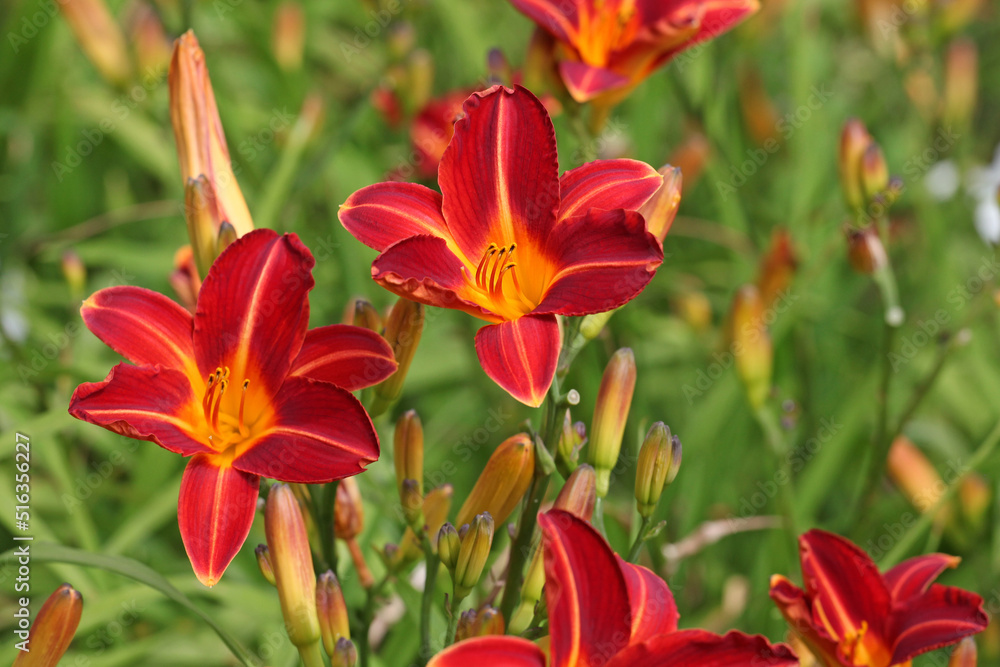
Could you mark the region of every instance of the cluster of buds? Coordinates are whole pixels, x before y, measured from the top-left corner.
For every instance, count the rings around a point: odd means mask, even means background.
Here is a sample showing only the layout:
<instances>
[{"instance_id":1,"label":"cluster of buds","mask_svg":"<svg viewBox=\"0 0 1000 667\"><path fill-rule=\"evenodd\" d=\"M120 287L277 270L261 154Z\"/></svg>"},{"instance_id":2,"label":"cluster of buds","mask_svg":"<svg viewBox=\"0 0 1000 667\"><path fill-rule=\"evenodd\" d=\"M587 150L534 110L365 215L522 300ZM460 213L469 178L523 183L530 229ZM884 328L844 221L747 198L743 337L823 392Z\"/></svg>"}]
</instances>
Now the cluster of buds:
<instances>
[{"instance_id":1,"label":"cluster of buds","mask_svg":"<svg viewBox=\"0 0 1000 667\"><path fill-rule=\"evenodd\" d=\"M81 620L83 604L81 594L68 584L63 584L50 596L39 610L29 631L23 630L14 630L21 640L16 645L19 651L11 667L55 667L68 649Z\"/></svg>"},{"instance_id":2,"label":"cluster of buds","mask_svg":"<svg viewBox=\"0 0 1000 667\"><path fill-rule=\"evenodd\" d=\"M681 440L675 435L671 435L670 429L662 422L656 422L649 430L639 451L636 473L635 494L638 512L644 518L648 518L654 512L664 488L674 480L679 470L682 454Z\"/></svg>"},{"instance_id":3,"label":"cluster of buds","mask_svg":"<svg viewBox=\"0 0 1000 667\"><path fill-rule=\"evenodd\" d=\"M599 498L604 498L608 494L611 472L617 463L636 382L636 365L634 355L630 348L621 348L614 354L605 369L598 392L591 427L588 451L588 461L594 467L596 475L596 493Z\"/></svg>"},{"instance_id":4,"label":"cluster of buds","mask_svg":"<svg viewBox=\"0 0 1000 667\"><path fill-rule=\"evenodd\" d=\"M450 523L444 523L438 534L437 545L440 562L449 570L453 583L453 609L468 595L477 584L483 573L493 541L495 524L489 511L475 516L470 524L464 524L459 531Z\"/></svg>"}]
</instances>

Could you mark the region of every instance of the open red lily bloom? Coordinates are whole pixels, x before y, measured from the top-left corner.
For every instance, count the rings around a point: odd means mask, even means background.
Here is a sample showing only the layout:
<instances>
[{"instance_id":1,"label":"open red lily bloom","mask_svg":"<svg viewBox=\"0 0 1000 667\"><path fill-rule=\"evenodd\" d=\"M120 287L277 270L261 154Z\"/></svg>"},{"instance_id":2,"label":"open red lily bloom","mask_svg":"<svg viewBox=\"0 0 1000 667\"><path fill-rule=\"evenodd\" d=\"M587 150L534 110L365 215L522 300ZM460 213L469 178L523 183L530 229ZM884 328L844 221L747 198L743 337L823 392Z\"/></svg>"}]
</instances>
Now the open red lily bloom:
<instances>
[{"instance_id":1,"label":"open red lily bloom","mask_svg":"<svg viewBox=\"0 0 1000 667\"><path fill-rule=\"evenodd\" d=\"M553 510L538 517L542 530L546 581L545 590L549 621L549 667L722 667L757 664L773 667L798 664L795 655L783 644L771 645L763 636L750 636L734 631L722 637L702 630L677 630L678 613L667 584L648 569L624 562L589 524L567 511ZM427 667L465 667L476 664L509 667L546 667L546 656L536 644L515 636L488 636L461 641L434 657Z\"/></svg>"},{"instance_id":2,"label":"open red lily bloom","mask_svg":"<svg viewBox=\"0 0 1000 667\"><path fill-rule=\"evenodd\" d=\"M946 568L958 566L959 558L942 554L931 554L910 559L881 574L869 556L845 538L820 530L811 530L800 537L800 555L805 591L778 574L772 577L770 594L791 626L821 663L827 666L878 667L909 666L913 657L921 653L959 642L963 637L983 631L988 621L979 596L961 589L932 583Z\"/></svg>"},{"instance_id":3,"label":"open red lily bloom","mask_svg":"<svg viewBox=\"0 0 1000 667\"><path fill-rule=\"evenodd\" d=\"M511 0L512 4L555 40L555 53L560 75L573 98L582 104L604 94L620 99L655 70L682 51L724 33L758 9L758 0Z\"/></svg>"},{"instance_id":4,"label":"open red lily bloom","mask_svg":"<svg viewBox=\"0 0 1000 667\"><path fill-rule=\"evenodd\" d=\"M559 176L554 130L542 103L525 89L496 86L469 97L438 171L441 194L417 184L384 182L358 190L340 207L339 220L357 239L381 252L372 267L373 278L385 288L401 296L430 305L461 309L494 324L481 328L476 337L477 354L486 373L517 399L534 407L541 403L555 373L561 338L556 315L582 315L615 309L637 295L653 276L663 257L659 242L648 232L638 209L659 189L663 177L647 164L631 160L594 161Z\"/></svg>"},{"instance_id":5,"label":"open red lily bloom","mask_svg":"<svg viewBox=\"0 0 1000 667\"><path fill-rule=\"evenodd\" d=\"M95 293L82 307L83 320L93 333L135 365L117 364L103 382L80 384L70 401L70 415L132 438L151 441L191 459L184 472L179 497L179 528L195 573L205 586L215 585L245 540L253 519L261 476L290 482L322 483L356 474L379 456L379 442L366 411L349 392L381 381L397 368L388 344L373 332L353 326L333 325L307 331L313 257L294 234L281 236L270 230L256 230L237 240L216 260L201 287L194 315L163 295L133 286L112 287Z\"/></svg>"}]
</instances>

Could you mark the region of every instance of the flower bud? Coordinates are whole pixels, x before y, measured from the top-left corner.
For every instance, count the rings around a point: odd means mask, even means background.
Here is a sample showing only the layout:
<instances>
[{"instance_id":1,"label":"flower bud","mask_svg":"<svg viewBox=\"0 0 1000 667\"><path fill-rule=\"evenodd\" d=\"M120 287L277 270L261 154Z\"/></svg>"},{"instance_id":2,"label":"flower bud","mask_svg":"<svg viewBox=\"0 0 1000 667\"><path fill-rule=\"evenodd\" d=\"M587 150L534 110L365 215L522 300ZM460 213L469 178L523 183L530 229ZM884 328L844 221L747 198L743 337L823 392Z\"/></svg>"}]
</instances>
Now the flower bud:
<instances>
[{"instance_id":1,"label":"flower bud","mask_svg":"<svg viewBox=\"0 0 1000 667\"><path fill-rule=\"evenodd\" d=\"M959 642L953 651L947 667L977 667L977 648L974 638L970 636L963 639Z\"/></svg>"},{"instance_id":2,"label":"flower bud","mask_svg":"<svg viewBox=\"0 0 1000 667\"><path fill-rule=\"evenodd\" d=\"M470 522L474 516L483 512L489 512L492 522L494 518L499 525L505 522L526 492L533 478L535 463L534 444L528 434L520 433L509 438L500 444L491 456L458 514L455 522L460 525Z\"/></svg>"},{"instance_id":3,"label":"flower bud","mask_svg":"<svg viewBox=\"0 0 1000 667\"><path fill-rule=\"evenodd\" d=\"M462 539L453 574L454 588L454 600L453 604L465 598L477 584L481 576L490 552L494 533L494 521L489 512L484 512L474 518L468 530Z\"/></svg>"},{"instance_id":4,"label":"flower bud","mask_svg":"<svg viewBox=\"0 0 1000 667\"><path fill-rule=\"evenodd\" d=\"M190 245L184 245L176 252L174 258L174 271L169 275L169 280L181 303L193 314L196 309L197 297L202 281L194 260L192 249Z\"/></svg>"},{"instance_id":5,"label":"flower bud","mask_svg":"<svg viewBox=\"0 0 1000 667\"><path fill-rule=\"evenodd\" d=\"M856 118L852 118L845 123L841 135L839 158L838 164L842 189L849 206L854 209L862 209L865 205L861 182L861 165L862 157L872 140L864 124Z\"/></svg>"},{"instance_id":6,"label":"flower bud","mask_svg":"<svg viewBox=\"0 0 1000 667\"><path fill-rule=\"evenodd\" d=\"M217 255L221 255L224 250L230 245L237 240L238 237L234 227L227 221L223 220L219 226L216 244L216 251Z\"/></svg>"},{"instance_id":7,"label":"flower bud","mask_svg":"<svg viewBox=\"0 0 1000 667\"><path fill-rule=\"evenodd\" d=\"M421 497L423 490L423 467L424 441L421 421L415 410L409 410L400 417L396 424L394 436L394 460L397 484L401 493L404 480L411 480L415 482L417 495Z\"/></svg>"},{"instance_id":8,"label":"flower bud","mask_svg":"<svg viewBox=\"0 0 1000 667\"><path fill-rule=\"evenodd\" d=\"M454 640L456 643L463 640L475 637L473 629L476 620L477 612L475 609L468 609L460 614L459 619L456 625L456 632Z\"/></svg>"},{"instance_id":9,"label":"flower bud","mask_svg":"<svg viewBox=\"0 0 1000 667\"><path fill-rule=\"evenodd\" d=\"M37 613L28 635L26 651L18 651L12 667L55 667L68 649L80 622L83 605L81 594L68 584L63 584L49 596Z\"/></svg>"},{"instance_id":10,"label":"flower bud","mask_svg":"<svg viewBox=\"0 0 1000 667\"><path fill-rule=\"evenodd\" d=\"M569 476L553 503L553 508L567 511L588 522L592 515L596 499L596 472L590 465L584 464L576 468Z\"/></svg>"},{"instance_id":11,"label":"flower bud","mask_svg":"<svg viewBox=\"0 0 1000 667\"><path fill-rule=\"evenodd\" d=\"M450 510L453 488L449 483L427 493L423 501L423 512L427 535L433 540L444 523ZM409 527L405 531L399 547L394 557L390 561L391 569L398 570L403 568L419 559L423 553L420 541L413 529Z\"/></svg>"},{"instance_id":12,"label":"flower bud","mask_svg":"<svg viewBox=\"0 0 1000 667\"><path fill-rule=\"evenodd\" d=\"M131 77L131 66L123 33L103 0L61 0L58 4L61 8L64 16L87 57L104 78L112 84L124 86Z\"/></svg>"},{"instance_id":13,"label":"flower bud","mask_svg":"<svg viewBox=\"0 0 1000 667\"><path fill-rule=\"evenodd\" d=\"M305 15L302 7L298 2L287 1L280 4L276 10L273 19L271 45L276 62L285 71L295 71L301 67L303 56L305 37Z\"/></svg>"},{"instance_id":14,"label":"flower bud","mask_svg":"<svg viewBox=\"0 0 1000 667\"><path fill-rule=\"evenodd\" d=\"M422 506L422 497L419 489L419 485L413 478L404 480L399 492L403 513L408 525L418 527L423 525Z\"/></svg>"},{"instance_id":15,"label":"flower bud","mask_svg":"<svg viewBox=\"0 0 1000 667\"><path fill-rule=\"evenodd\" d=\"M272 585L276 585L275 577L269 551L267 545L263 544L259 544L255 549L255 554L259 569L263 577Z\"/></svg>"},{"instance_id":16,"label":"flower bud","mask_svg":"<svg viewBox=\"0 0 1000 667\"><path fill-rule=\"evenodd\" d=\"M341 479L337 486L334 510L334 532L336 538L348 540L356 537L363 530L364 517L361 494L356 481L353 477Z\"/></svg>"},{"instance_id":17,"label":"flower bud","mask_svg":"<svg viewBox=\"0 0 1000 667\"><path fill-rule=\"evenodd\" d=\"M978 52L974 41L961 37L951 42L948 49L946 60L945 83L942 116L945 127L955 125L962 127L966 126L972 118L977 99L978 79Z\"/></svg>"},{"instance_id":18,"label":"flower bud","mask_svg":"<svg viewBox=\"0 0 1000 667\"><path fill-rule=\"evenodd\" d=\"M745 285L737 292L733 302L730 320L732 344L736 370L745 388L750 405L756 410L762 407L771 389L771 379L773 360L773 349L770 335L763 320L764 310L760 294L754 285Z\"/></svg>"},{"instance_id":19,"label":"flower bud","mask_svg":"<svg viewBox=\"0 0 1000 667\"><path fill-rule=\"evenodd\" d=\"M676 434L671 437L671 460L670 465L665 482L668 485L672 483L678 475L682 459L682 444L680 439Z\"/></svg>"},{"instance_id":20,"label":"flower bud","mask_svg":"<svg viewBox=\"0 0 1000 667\"><path fill-rule=\"evenodd\" d=\"M682 186L682 174L679 168L666 164L658 170L663 177L663 183L654 195L640 207L639 212L646 222L646 229L662 243L676 217L681 198Z\"/></svg>"},{"instance_id":21,"label":"flower bud","mask_svg":"<svg viewBox=\"0 0 1000 667\"><path fill-rule=\"evenodd\" d=\"M396 372L374 388L374 397L368 413L373 417L382 413L392 405L400 394L408 371L421 337L424 324L424 305L400 297L386 320L384 337L392 348L398 365Z\"/></svg>"},{"instance_id":22,"label":"flower bud","mask_svg":"<svg viewBox=\"0 0 1000 667\"><path fill-rule=\"evenodd\" d=\"M934 466L927 458L906 436L900 435L892 442L887 459L887 472L888 476L915 508L922 513L926 513L934 507L940 499L946 486ZM950 508L946 506L942 508L936 518L937 521L945 521L950 515Z\"/></svg>"},{"instance_id":23,"label":"flower bud","mask_svg":"<svg viewBox=\"0 0 1000 667\"><path fill-rule=\"evenodd\" d=\"M591 426L589 449L589 461L596 470L596 478L597 496L601 498L607 496L610 479L610 473L617 462L636 381L636 366L633 351L628 348L622 348L613 355L604 372L596 400L594 415Z\"/></svg>"},{"instance_id":24,"label":"flower bud","mask_svg":"<svg viewBox=\"0 0 1000 667\"><path fill-rule=\"evenodd\" d=\"M449 571L454 572L461 546L461 541L455 527L450 523L444 523L437 534L437 543L438 555L441 562Z\"/></svg>"},{"instance_id":25,"label":"flower bud","mask_svg":"<svg viewBox=\"0 0 1000 667\"><path fill-rule=\"evenodd\" d=\"M746 68L739 78L739 98L744 124L750 136L757 145L765 148L770 153L778 150L782 136L780 129L783 124L782 120L773 101L767 91L759 73L756 69Z\"/></svg>"},{"instance_id":26,"label":"flower bud","mask_svg":"<svg viewBox=\"0 0 1000 667\"><path fill-rule=\"evenodd\" d=\"M889 181L888 166L883 151L877 142L871 141L862 155L861 164L861 179L862 191L866 201L870 202L888 189Z\"/></svg>"},{"instance_id":27,"label":"flower bud","mask_svg":"<svg viewBox=\"0 0 1000 667\"><path fill-rule=\"evenodd\" d=\"M712 325L712 307L711 303L704 293L699 291L686 291L679 294L673 299L674 307L679 317L685 321L691 328L700 333L705 331Z\"/></svg>"},{"instance_id":28,"label":"flower bud","mask_svg":"<svg viewBox=\"0 0 1000 667\"><path fill-rule=\"evenodd\" d=\"M852 266L857 272L868 275L874 274L888 266L888 255L876 231L871 226L860 230L849 229L845 230L848 244L848 257Z\"/></svg>"},{"instance_id":29,"label":"flower bud","mask_svg":"<svg viewBox=\"0 0 1000 667\"><path fill-rule=\"evenodd\" d=\"M82 294L86 285L86 268L80 257L74 250L70 249L65 251L62 255L61 266L62 272L71 292L74 296L78 296Z\"/></svg>"},{"instance_id":30,"label":"flower bud","mask_svg":"<svg viewBox=\"0 0 1000 667\"><path fill-rule=\"evenodd\" d=\"M319 576L317 581L316 604L319 620L321 636L324 649L329 656L333 657L338 641L342 638L350 639L349 614L340 584L336 576L332 571L328 570Z\"/></svg>"},{"instance_id":31,"label":"flower bud","mask_svg":"<svg viewBox=\"0 0 1000 667\"><path fill-rule=\"evenodd\" d=\"M455 641L477 637L493 635L503 635L505 631L505 626L503 617L499 610L489 605L477 610L471 609L462 613L457 626Z\"/></svg>"},{"instance_id":32,"label":"flower bud","mask_svg":"<svg viewBox=\"0 0 1000 667\"><path fill-rule=\"evenodd\" d=\"M634 492L640 517L648 518L654 511L664 488L672 463L673 442L669 428L662 422L656 422L649 430L639 451L636 472L636 479Z\"/></svg>"},{"instance_id":33,"label":"flower bud","mask_svg":"<svg viewBox=\"0 0 1000 667\"><path fill-rule=\"evenodd\" d=\"M557 457L570 469L576 468L580 450L587 441L586 427L583 422L572 423L570 410L567 409L565 415L562 428L557 446Z\"/></svg>"},{"instance_id":34,"label":"flower bud","mask_svg":"<svg viewBox=\"0 0 1000 667\"><path fill-rule=\"evenodd\" d=\"M982 476L974 472L970 472L964 476L959 484L958 493L958 500L963 515L974 530L979 530L987 516L991 501L990 486Z\"/></svg>"},{"instance_id":35,"label":"flower bud","mask_svg":"<svg viewBox=\"0 0 1000 667\"><path fill-rule=\"evenodd\" d=\"M277 483L271 487L265 507L265 531L281 607L288 636L295 647L305 647L320 641L320 629L316 606L316 581L308 537L297 499L288 485Z\"/></svg>"},{"instance_id":36,"label":"flower bud","mask_svg":"<svg viewBox=\"0 0 1000 667\"><path fill-rule=\"evenodd\" d=\"M357 663L357 651L355 646L351 640L345 637L341 637L337 642L333 652L330 654L331 660L331 667L354 667Z\"/></svg>"},{"instance_id":37,"label":"flower bud","mask_svg":"<svg viewBox=\"0 0 1000 667\"><path fill-rule=\"evenodd\" d=\"M783 228L775 228L772 234L770 248L761 261L758 277L757 284L765 310L769 309L777 299L784 295L789 288L798 264L788 231Z\"/></svg>"},{"instance_id":38,"label":"flower bud","mask_svg":"<svg viewBox=\"0 0 1000 667\"><path fill-rule=\"evenodd\" d=\"M684 185L690 188L699 180L711 155L711 145L706 136L698 130L689 130L686 137L680 145L672 151L668 159L668 163L678 168L684 174Z\"/></svg>"},{"instance_id":39,"label":"flower bud","mask_svg":"<svg viewBox=\"0 0 1000 667\"><path fill-rule=\"evenodd\" d=\"M130 41L135 51L138 70L142 72L160 72L168 67L171 57L171 41L166 32L158 13L147 2L141 2L134 6L127 23Z\"/></svg>"}]
</instances>

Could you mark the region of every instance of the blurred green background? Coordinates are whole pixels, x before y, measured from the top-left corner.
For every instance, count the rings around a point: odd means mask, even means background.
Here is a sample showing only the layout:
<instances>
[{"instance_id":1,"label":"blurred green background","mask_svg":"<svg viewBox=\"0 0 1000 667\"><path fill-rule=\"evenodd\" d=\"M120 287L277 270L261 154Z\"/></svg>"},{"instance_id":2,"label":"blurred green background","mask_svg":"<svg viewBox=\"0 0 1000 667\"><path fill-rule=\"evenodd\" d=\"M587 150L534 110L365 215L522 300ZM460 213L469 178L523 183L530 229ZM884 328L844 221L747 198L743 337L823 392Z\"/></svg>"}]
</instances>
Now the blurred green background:
<instances>
[{"instance_id":1,"label":"blurred green background","mask_svg":"<svg viewBox=\"0 0 1000 667\"><path fill-rule=\"evenodd\" d=\"M884 330L881 300L872 280L851 270L842 227L848 216L837 179L837 149L841 124L851 115L863 119L906 187L893 212L891 255L907 319L894 339L888 422L894 426L940 362L941 370L902 428L951 483L1000 415L1000 354L995 251L977 236L967 188L972 168L989 163L1000 137L1000 22L994 3L975 4L967 20L954 20L947 2L902 2L893 22L866 28L861 11L890 3L831 0L763 0L763 10L742 26L657 72L617 109L592 149L604 157L630 156L658 166L672 159L689 167L679 217L664 246L666 260L651 285L580 354L565 386L581 393L572 417L589 423L603 366L618 347L634 348L639 379L608 514L611 543L621 552L629 546L635 452L650 422L664 420L684 443L684 465L656 513L668 523L651 550L678 543L708 521L780 514L776 462L728 358L722 327L737 287L754 281L774 228L789 230L799 266L771 329L776 351L771 407L801 464L791 487L798 528L820 526L849 536L878 559L919 514L888 480L880 482L877 502L861 515L855 506L875 428ZM168 279L175 251L184 244L183 193L169 119L165 65L135 65L128 83L110 85L87 59L54 0L9 0L0 7L0 208L0 444L0 536L12 545L14 432L26 433L32 441L31 526L36 539L139 560L161 573L270 665L296 665L296 653L285 637L276 595L258 574L252 547L265 539L260 521L220 585L208 591L193 576L178 535L175 504L184 460L150 443L130 441L68 417L65 406L77 383L102 379L119 358L82 327L77 309L85 296L108 285L135 284L173 295ZM192 26L203 46L239 181L257 225L297 233L317 256L311 326L338 322L349 298L361 294L383 309L394 300L367 277L375 253L354 240L337 222L336 210L350 193L413 164L408 124L424 94L484 85L488 50L500 47L516 69L522 62L534 26L505 2L304 0L304 55L300 66L279 66L272 43L278 3L253 0L157 1L148 6L170 40ZM367 505L362 544L377 575L383 571L374 549L399 538L390 444L395 415L414 407L425 422L428 485L453 484L458 508L495 445L538 417L485 378L471 345L478 322L461 313L432 309L401 401L378 422L385 457L358 480ZM34 608L64 580L84 594L84 619L63 665L236 665L217 635L182 607L130 579L94 568L34 562L31 583ZM669 579L686 627L737 628L782 640L786 626L766 594L771 573L801 581L789 531L759 528L706 544L683 559L643 558ZM963 566L940 579L983 594L991 616L1000 606L1000 544L995 501L1000 462L994 455L980 469L990 499L975 518L936 526L905 555L941 550L963 556ZM941 116L948 46L960 35L978 47L977 102L970 116L946 123ZM416 613L391 623L374 665L408 665L417 648ZM322 120L302 146L288 140L308 94L322 102ZM564 114L554 119L563 170L576 166L583 151ZM956 192L938 199L926 187L929 169L947 158L960 179ZM14 568L0 567L0 631L12 630ZM980 639L981 665L1000 664L1000 635L994 625ZM403 119L394 125L373 102L380 90L396 90ZM143 5L110 0L110 9L128 36ZM350 603L361 605L364 594L343 558L340 572ZM149 37L128 38L135 61L157 62ZM85 284L73 286L63 274L68 252L86 267ZM392 587L408 606L419 596L405 580ZM971 335L966 345L940 341L962 329ZM915 665L944 665L943 654L918 659ZM0 661L13 659L12 642L3 642ZM761 149L767 135L779 141L772 152Z\"/></svg>"}]
</instances>

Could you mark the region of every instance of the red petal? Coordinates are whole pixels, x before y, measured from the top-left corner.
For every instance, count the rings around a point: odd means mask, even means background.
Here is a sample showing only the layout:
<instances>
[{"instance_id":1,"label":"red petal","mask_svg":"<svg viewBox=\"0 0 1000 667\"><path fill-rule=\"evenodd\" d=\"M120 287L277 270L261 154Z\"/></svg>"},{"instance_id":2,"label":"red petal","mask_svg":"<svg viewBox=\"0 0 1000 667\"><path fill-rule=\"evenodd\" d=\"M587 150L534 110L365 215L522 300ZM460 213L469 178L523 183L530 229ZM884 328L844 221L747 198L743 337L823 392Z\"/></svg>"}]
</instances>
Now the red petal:
<instances>
[{"instance_id":1,"label":"red petal","mask_svg":"<svg viewBox=\"0 0 1000 667\"><path fill-rule=\"evenodd\" d=\"M361 327L346 325L332 325L308 330L300 352L289 374L303 376L331 383L349 391L353 391L377 384L395 372L397 367L391 347L383 338L374 332Z\"/></svg>"},{"instance_id":2,"label":"red petal","mask_svg":"<svg viewBox=\"0 0 1000 667\"><path fill-rule=\"evenodd\" d=\"M608 211L592 210L588 215L575 217L561 222L549 237L548 252L558 269L535 313L556 313L566 315L582 315L613 310L635 297L650 282L663 258L662 250L655 237L648 233L643 219L637 212L620 210Z\"/></svg>"},{"instance_id":3,"label":"red petal","mask_svg":"<svg viewBox=\"0 0 1000 667\"><path fill-rule=\"evenodd\" d=\"M130 286L120 286L100 290L84 302L80 312L87 327L106 344L134 364L150 366L159 365L199 375L195 366L193 342L193 318L187 310L165 296L147 289Z\"/></svg>"},{"instance_id":4,"label":"red petal","mask_svg":"<svg viewBox=\"0 0 1000 667\"><path fill-rule=\"evenodd\" d=\"M632 159L595 160L564 173L560 180L561 199L558 220L585 214L592 208L608 210L616 209L637 210L656 193L663 181L663 177L648 164Z\"/></svg>"},{"instance_id":5,"label":"red petal","mask_svg":"<svg viewBox=\"0 0 1000 667\"><path fill-rule=\"evenodd\" d=\"M589 101L603 93L625 86L629 83L629 78L604 68L591 66L579 61L565 60L559 63L559 71L565 85L571 95L577 102L584 103Z\"/></svg>"},{"instance_id":6,"label":"red petal","mask_svg":"<svg viewBox=\"0 0 1000 667\"><path fill-rule=\"evenodd\" d=\"M441 210L441 195L425 186L410 183L384 182L365 187L352 194L340 208L338 215L344 227L361 242L381 252L396 242L416 235L428 235L450 238Z\"/></svg>"},{"instance_id":7,"label":"red petal","mask_svg":"<svg viewBox=\"0 0 1000 667\"><path fill-rule=\"evenodd\" d=\"M666 582L647 568L628 563L616 555L617 561L623 573L626 582L632 617L632 626L630 643L642 642L657 635L676 631L679 616L674 599Z\"/></svg>"},{"instance_id":8,"label":"red petal","mask_svg":"<svg viewBox=\"0 0 1000 667\"><path fill-rule=\"evenodd\" d=\"M455 124L455 134L444 155L439 170L439 185L443 194L443 214L456 243L474 268L491 242L502 246L515 242L520 246L532 247L542 243L555 221L559 200L558 164L553 126L543 105L533 94L518 85L513 89L495 86L486 91L473 94L464 105L465 116Z\"/></svg>"},{"instance_id":9,"label":"red petal","mask_svg":"<svg viewBox=\"0 0 1000 667\"><path fill-rule=\"evenodd\" d=\"M541 404L553 380L561 344L561 333L555 317L551 315L528 315L515 320L481 328L476 335L476 349L481 365L488 376L519 401L533 407Z\"/></svg>"},{"instance_id":10,"label":"red petal","mask_svg":"<svg viewBox=\"0 0 1000 667\"><path fill-rule=\"evenodd\" d=\"M662 667L666 665L673 667L732 667L736 665L765 665L773 667L798 665L798 659L785 644L770 644L767 639L759 635L749 636L733 630L722 637L702 630L686 630L666 635L662 635L644 643L632 645L612 658L604 667Z\"/></svg>"},{"instance_id":11,"label":"red petal","mask_svg":"<svg viewBox=\"0 0 1000 667\"><path fill-rule=\"evenodd\" d=\"M839 663L837 643L830 638L823 627L817 627L810 605L803 591L783 576L773 575L770 585L770 596L778 607L790 628L804 641L812 653L829 664L834 665Z\"/></svg>"},{"instance_id":12,"label":"red petal","mask_svg":"<svg viewBox=\"0 0 1000 667\"><path fill-rule=\"evenodd\" d=\"M287 482L308 483L323 483L357 474L379 457L379 441L369 417L358 400L345 390L325 382L294 376L288 378L274 400L275 425L233 461L233 466L246 472Z\"/></svg>"},{"instance_id":13,"label":"red petal","mask_svg":"<svg viewBox=\"0 0 1000 667\"><path fill-rule=\"evenodd\" d=\"M541 528L546 578L545 591L549 617L551 667L568 667L574 665L599 665L626 646L631 630L631 616L625 578L607 542L588 524L571 513L560 510L553 510L537 517Z\"/></svg>"},{"instance_id":14,"label":"red petal","mask_svg":"<svg viewBox=\"0 0 1000 667\"><path fill-rule=\"evenodd\" d=\"M982 608L982 597L958 588L934 584L921 596L908 599L893 610L891 625L893 640L892 665L902 664L921 653L958 642L964 637L980 632L986 628L989 618Z\"/></svg>"},{"instance_id":15,"label":"red petal","mask_svg":"<svg viewBox=\"0 0 1000 667\"><path fill-rule=\"evenodd\" d=\"M190 460L183 474L178 505L178 521L183 542L196 576L205 586L214 586L244 543L252 525L259 488L258 476L237 470L230 465L220 465L215 455L197 454Z\"/></svg>"},{"instance_id":16,"label":"red petal","mask_svg":"<svg viewBox=\"0 0 1000 667\"><path fill-rule=\"evenodd\" d=\"M865 552L843 537L820 530L811 530L800 537L800 556L806 591L811 598L814 614L824 614L837 638L842 638L859 630L866 621L870 631L881 636L891 605L889 594L876 566Z\"/></svg>"},{"instance_id":17,"label":"red petal","mask_svg":"<svg viewBox=\"0 0 1000 667\"><path fill-rule=\"evenodd\" d=\"M462 270L465 266L448 248L447 244L443 239L429 236L417 236L402 241L389 248L374 261L372 267L372 278L382 286L398 295L423 304L461 310L480 318L495 322L500 319L464 296L471 296L471 289L463 278Z\"/></svg>"},{"instance_id":18,"label":"red petal","mask_svg":"<svg viewBox=\"0 0 1000 667\"><path fill-rule=\"evenodd\" d=\"M572 44L578 34L578 12L575 2L552 2L548 0L511 0L511 4L558 40L566 44Z\"/></svg>"},{"instance_id":19,"label":"red petal","mask_svg":"<svg viewBox=\"0 0 1000 667\"><path fill-rule=\"evenodd\" d=\"M961 558L938 553L925 555L907 560L890 569L883 575L887 587L894 602L903 604L907 599L925 593L932 583L945 569L958 567Z\"/></svg>"},{"instance_id":20,"label":"red petal","mask_svg":"<svg viewBox=\"0 0 1000 667\"><path fill-rule=\"evenodd\" d=\"M69 413L74 417L128 437L153 442L170 451L186 456L212 450L200 441L198 421L205 424L200 402L196 401L188 378L180 371L158 367L138 367L122 363L115 366L104 381L95 383L84 383L77 388L70 400Z\"/></svg>"},{"instance_id":21,"label":"red petal","mask_svg":"<svg viewBox=\"0 0 1000 667\"><path fill-rule=\"evenodd\" d=\"M468 639L457 643L447 648L433 657L426 667L468 667L473 664L501 667L546 667L546 656L534 643L518 637L493 635Z\"/></svg>"},{"instance_id":22,"label":"red petal","mask_svg":"<svg viewBox=\"0 0 1000 667\"><path fill-rule=\"evenodd\" d=\"M262 383L269 394L278 390L302 344L308 322L308 293L314 283L310 272L315 260L294 234L279 236L273 230L261 229L250 232L229 246L213 264L200 290L195 318L194 343L201 376L205 377L219 366L228 366L236 384L253 375L252 384Z\"/></svg>"}]
</instances>

